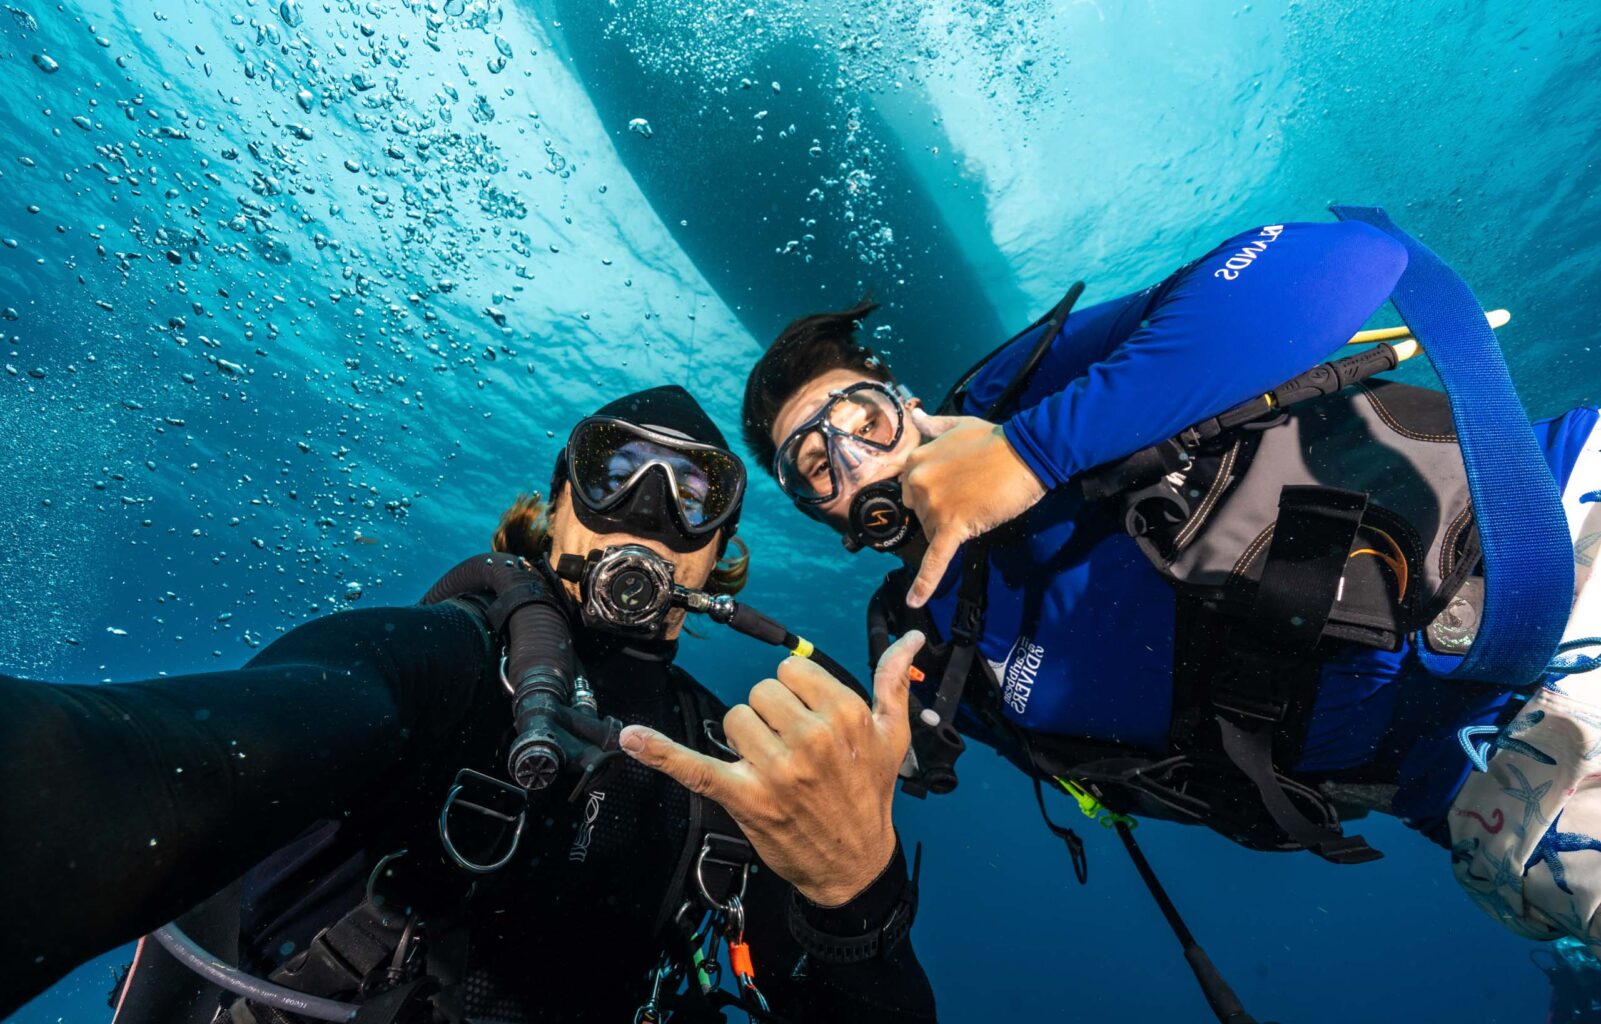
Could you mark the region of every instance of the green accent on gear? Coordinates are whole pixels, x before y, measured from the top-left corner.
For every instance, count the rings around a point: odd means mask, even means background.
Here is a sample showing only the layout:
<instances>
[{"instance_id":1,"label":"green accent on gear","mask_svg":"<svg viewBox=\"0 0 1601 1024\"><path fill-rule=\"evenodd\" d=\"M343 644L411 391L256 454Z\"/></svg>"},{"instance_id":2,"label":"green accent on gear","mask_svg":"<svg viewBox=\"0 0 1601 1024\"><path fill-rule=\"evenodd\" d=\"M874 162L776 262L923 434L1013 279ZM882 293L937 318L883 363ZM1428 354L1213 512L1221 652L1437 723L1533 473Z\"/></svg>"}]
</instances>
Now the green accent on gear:
<instances>
[{"instance_id":1,"label":"green accent on gear","mask_svg":"<svg viewBox=\"0 0 1601 1024\"><path fill-rule=\"evenodd\" d=\"M1113 811L1107 807L1080 785L1071 780L1060 777L1053 777L1053 781L1065 792L1075 800L1084 816L1096 821L1103 827L1112 828L1119 824L1123 824L1132 829L1138 826L1137 820L1130 816Z\"/></svg>"},{"instance_id":2,"label":"green accent on gear","mask_svg":"<svg viewBox=\"0 0 1601 1024\"><path fill-rule=\"evenodd\" d=\"M710 975L704 966L705 956L703 948L697 944L692 955L692 965L700 987L703 994L709 994L714 988Z\"/></svg>"}]
</instances>

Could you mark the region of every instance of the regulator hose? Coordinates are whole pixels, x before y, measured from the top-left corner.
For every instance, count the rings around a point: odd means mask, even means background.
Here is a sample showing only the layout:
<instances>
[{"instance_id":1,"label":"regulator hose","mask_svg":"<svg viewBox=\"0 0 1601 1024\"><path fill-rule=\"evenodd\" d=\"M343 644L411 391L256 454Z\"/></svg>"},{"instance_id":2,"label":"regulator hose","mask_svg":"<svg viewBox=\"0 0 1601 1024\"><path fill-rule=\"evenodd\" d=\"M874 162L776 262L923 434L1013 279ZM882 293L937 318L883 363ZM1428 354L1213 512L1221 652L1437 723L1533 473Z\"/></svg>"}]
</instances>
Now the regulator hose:
<instances>
[{"instance_id":1,"label":"regulator hose","mask_svg":"<svg viewBox=\"0 0 1601 1024\"><path fill-rule=\"evenodd\" d=\"M257 1003L302 1016L325 1021L344 1022L353 1020L359 1009L357 1005L302 993L255 977L221 961L203 949L175 924L169 924L153 933L155 941L182 964L222 989Z\"/></svg>"},{"instance_id":2,"label":"regulator hose","mask_svg":"<svg viewBox=\"0 0 1601 1024\"><path fill-rule=\"evenodd\" d=\"M445 574L423 597L424 604L487 591L495 596L486 613L490 627L504 639L506 652L505 679L513 694L514 739L508 757L508 771L514 781L527 790L538 792L556 780L570 761L577 759L586 772L596 766L602 753L616 750L621 724L572 709L576 668L571 624L546 578L522 557L502 552L491 552L464 560Z\"/></svg>"},{"instance_id":3,"label":"regulator hose","mask_svg":"<svg viewBox=\"0 0 1601 1024\"><path fill-rule=\"evenodd\" d=\"M805 638L794 633L782 624L751 607L735 601L727 595L714 596L684 587L674 587L674 603L692 612L704 614L742 634L762 642L787 649L791 654L813 661L859 695L871 706L873 702L872 693L857 678L834 659Z\"/></svg>"}]
</instances>

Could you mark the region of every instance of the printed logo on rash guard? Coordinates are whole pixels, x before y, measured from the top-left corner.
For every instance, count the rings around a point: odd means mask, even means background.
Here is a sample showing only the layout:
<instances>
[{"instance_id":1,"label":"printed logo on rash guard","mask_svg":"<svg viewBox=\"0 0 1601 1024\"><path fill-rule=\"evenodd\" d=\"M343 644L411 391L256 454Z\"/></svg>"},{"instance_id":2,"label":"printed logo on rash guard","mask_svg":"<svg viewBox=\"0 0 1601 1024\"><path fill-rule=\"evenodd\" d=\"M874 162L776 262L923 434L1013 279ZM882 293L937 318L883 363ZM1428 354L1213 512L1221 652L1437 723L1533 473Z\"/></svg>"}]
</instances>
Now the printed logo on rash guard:
<instances>
[{"instance_id":1,"label":"printed logo on rash guard","mask_svg":"<svg viewBox=\"0 0 1601 1024\"><path fill-rule=\"evenodd\" d=\"M601 805L605 798L605 793L600 791L590 793L585 809L583 822L580 824L576 838L569 852L569 861L582 862L586 860L589 846L592 840L594 825L600 813Z\"/></svg>"},{"instance_id":2,"label":"printed logo on rash guard","mask_svg":"<svg viewBox=\"0 0 1601 1024\"><path fill-rule=\"evenodd\" d=\"M1003 703L1013 712L1020 715L1025 713L1045 652L1044 646L1034 643L1028 636L1020 635L1002 666L997 666L997 676L1001 679Z\"/></svg>"},{"instance_id":3,"label":"printed logo on rash guard","mask_svg":"<svg viewBox=\"0 0 1601 1024\"><path fill-rule=\"evenodd\" d=\"M1268 246L1280 236L1283 230L1283 225L1270 225L1262 228L1255 239L1248 243L1229 258L1222 267L1214 271L1212 276L1232 281L1238 278L1242 271L1252 266L1257 257L1265 251Z\"/></svg>"}]
</instances>

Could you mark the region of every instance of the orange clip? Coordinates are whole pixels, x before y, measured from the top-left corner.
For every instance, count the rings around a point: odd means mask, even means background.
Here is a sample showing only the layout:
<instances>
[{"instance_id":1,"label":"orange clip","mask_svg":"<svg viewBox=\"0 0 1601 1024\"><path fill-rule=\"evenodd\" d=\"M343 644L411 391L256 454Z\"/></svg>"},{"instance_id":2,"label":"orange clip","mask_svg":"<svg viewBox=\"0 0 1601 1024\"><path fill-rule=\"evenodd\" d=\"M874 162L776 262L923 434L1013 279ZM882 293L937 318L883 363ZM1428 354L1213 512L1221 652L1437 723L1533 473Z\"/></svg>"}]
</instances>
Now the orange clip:
<instances>
[{"instance_id":1,"label":"orange clip","mask_svg":"<svg viewBox=\"0 0 1601 1024\"><path fill-rule=\"evenodd\" d=\"M912 682L917 683L923 682L926 678L926 674L920 669L914 665L908 667L909 678Z\"/></svg>"},{"instance_id":2,"label":"orange clip","mask_svg":"<svg viewBox=\"0 0 1601 1024\"><path fill-rule=\"evenodd\" d=\"M743 942L729 943L728 948L730 965L736 976L745 979L754 979L754 970L748 944Z\"/></svg>"}]
</instances>

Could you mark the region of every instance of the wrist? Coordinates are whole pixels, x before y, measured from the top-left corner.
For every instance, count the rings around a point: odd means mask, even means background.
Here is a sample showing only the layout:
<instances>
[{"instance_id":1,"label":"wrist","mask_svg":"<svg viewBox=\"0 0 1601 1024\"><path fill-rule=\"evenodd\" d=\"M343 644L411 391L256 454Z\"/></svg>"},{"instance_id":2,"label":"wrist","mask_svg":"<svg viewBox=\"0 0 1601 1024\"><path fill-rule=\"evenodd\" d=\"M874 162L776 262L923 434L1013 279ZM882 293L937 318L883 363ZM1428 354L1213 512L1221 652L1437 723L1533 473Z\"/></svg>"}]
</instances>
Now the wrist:
<instances>
[{"instance_id":1,"label":"wrist","mask_svg":"<svg viewBox=\"0 0 1601 1024\"><path fill-rule=\"evenodd\" d=\"M864 892L843 907L825 909L812 904L795 891L790 900L789 923L791 933L808 955L823 963L856 963L888 955L909 935L918 904L918 878L921 856L920 846L916 863L909 877L904 853L897 843L889 864Z\"/></svg>"},{"instance_id":2,"label":"wrist","mask_svg":"<svg viewBox=\"0 0 1601 1024\"><path fill-rule=\"evenodd\" d=\"M873 852L857 860L860 870L843 875L838 874L815 885L795 885L797 893L814 907L824 910L838 909L851 903L886 875L896 860L899 847L895 832L892 827L885 830L878 841L871 848Z\"/></svg>"},{"instance_id":3,"label":"wrist","mask_svg":"<svg viewBox=\"0 0 1601 1024\"><path fill-rule=\"evenodd\" d=\"M994 435L999 442L999 446L1005 453L1007 464L1017 478L1024 481L1042 491L1049 489L1048 485L1039 473L1021 453L1018 447L1009 436L1005 424L997 424L994 429Z\"/></svg>"},{"instance_id":4,"label":"wrist","mask_svg":"<svg viewBox=\"0 0 1601 1024\"><path fill-rule=\"evenodd\" d=\"M1010 455L1023 465L1044 490L1049 490L1063 483L1066 477L1056 472L1056 468L1034 440L1024 424L1015 417L999 425L1000 432L1006 443L1006 448Z\"/></svg>"}]
</instances>

